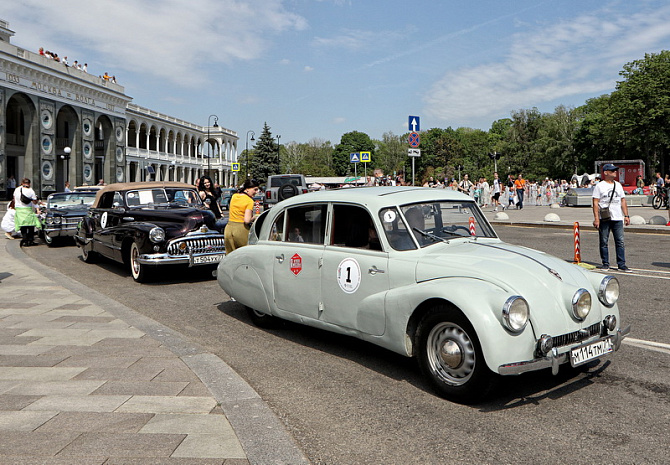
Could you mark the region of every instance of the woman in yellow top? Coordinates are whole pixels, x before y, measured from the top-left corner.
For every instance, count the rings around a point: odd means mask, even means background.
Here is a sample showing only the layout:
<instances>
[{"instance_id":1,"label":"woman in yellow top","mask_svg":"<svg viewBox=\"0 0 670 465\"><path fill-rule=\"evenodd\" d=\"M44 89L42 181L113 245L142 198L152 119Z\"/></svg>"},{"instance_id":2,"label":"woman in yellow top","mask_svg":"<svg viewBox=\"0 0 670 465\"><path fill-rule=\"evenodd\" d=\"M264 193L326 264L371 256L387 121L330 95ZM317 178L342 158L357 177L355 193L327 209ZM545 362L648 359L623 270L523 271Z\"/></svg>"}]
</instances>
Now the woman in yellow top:
<instances>
[{"instance_id":1,"label":"woman in yellow top","mask_svg":"<svg viewBox=\"0 0 670 465\"><path fill-rule=\"evenodd\" d=\"M249 230L254 219L253 214L254 202L253 198L257 193L259 189L259 184L257 180L247 179L238 193L234 194L231 198L229 206L229 221L224 230L225 240L225 248L226 254L230 253L236 249L247 245L248 241Z\"/></svg>"}]
</instances>

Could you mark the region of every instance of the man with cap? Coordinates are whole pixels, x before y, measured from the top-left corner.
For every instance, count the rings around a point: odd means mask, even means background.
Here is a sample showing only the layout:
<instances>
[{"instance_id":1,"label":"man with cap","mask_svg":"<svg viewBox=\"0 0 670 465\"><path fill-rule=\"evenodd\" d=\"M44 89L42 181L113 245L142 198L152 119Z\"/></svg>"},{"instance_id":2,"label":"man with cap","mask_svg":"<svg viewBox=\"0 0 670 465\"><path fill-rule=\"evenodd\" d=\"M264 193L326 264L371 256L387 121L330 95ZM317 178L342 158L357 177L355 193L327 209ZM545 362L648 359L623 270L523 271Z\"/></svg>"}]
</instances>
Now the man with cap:
<instances>
[{"instance_id":1,"label":"man with cap","mask_svg":"<svg viewBox=\"0 0 670 465\"><path fill-rule=\"evenodd\" d=\"M594 218L593 225L599 232L599 246L602 263L601 270L610 270L608 243L610 230L614 238L618 270L627 273L632 271L626 266L624 239L624 225L629 225L630 221L625 193L620 183L615 181L619 167L607 162L603 167L603 180L595 185L592 196L592 202ZM610 218L606 219L601 218L601 207L608 207Z\"/></svg>"}]
</instances>

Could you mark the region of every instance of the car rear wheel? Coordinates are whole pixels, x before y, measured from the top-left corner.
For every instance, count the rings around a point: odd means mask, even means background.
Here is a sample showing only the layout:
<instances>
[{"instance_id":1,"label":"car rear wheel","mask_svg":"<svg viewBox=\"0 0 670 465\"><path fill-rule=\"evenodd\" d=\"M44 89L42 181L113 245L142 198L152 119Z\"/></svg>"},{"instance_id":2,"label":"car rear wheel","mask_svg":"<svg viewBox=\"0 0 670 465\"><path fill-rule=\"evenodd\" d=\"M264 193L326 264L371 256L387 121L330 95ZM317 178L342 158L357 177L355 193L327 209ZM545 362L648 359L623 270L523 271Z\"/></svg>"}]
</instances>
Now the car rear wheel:
<instances>
[{"instance_id":1,"label":"car rear wheel","mask_svg":"<svg viewBox=\"0 0 670 465\"><path fill-rule=\"evenodd\" d=\"M417 331L418 351L418 362L423 373L439 394L448 399L464 403L471 403L483 400L495 385L498 377L487 367L476 333L467 319L457 310L442 306L436 306L422 320Z\"/></svg>"},{"instance_id":2,"label":"car rear wheel","mask_svg":"<svg viewBox=\"0 0 670 465\"><path fill-rule=\"evenodd\" d=\"M265 313L263 313L249 307L245 307L252 321L256 326L264 328L273 328L277 326L277 318L274 317Z\"/></svg>"},{"instance_id":3,"label":"car rear wheel","mask_svg":"<svg viewBox=\"0 0 670 465\"><path fill-rule=\"evenodd\" d=\"M136 282L145 282L148 276L147 267L139 262L139 258L141 254L138 246L136 242L133 242L130 248L129 257L130 270L133 278Z\"/></svg>"}]
</instances>

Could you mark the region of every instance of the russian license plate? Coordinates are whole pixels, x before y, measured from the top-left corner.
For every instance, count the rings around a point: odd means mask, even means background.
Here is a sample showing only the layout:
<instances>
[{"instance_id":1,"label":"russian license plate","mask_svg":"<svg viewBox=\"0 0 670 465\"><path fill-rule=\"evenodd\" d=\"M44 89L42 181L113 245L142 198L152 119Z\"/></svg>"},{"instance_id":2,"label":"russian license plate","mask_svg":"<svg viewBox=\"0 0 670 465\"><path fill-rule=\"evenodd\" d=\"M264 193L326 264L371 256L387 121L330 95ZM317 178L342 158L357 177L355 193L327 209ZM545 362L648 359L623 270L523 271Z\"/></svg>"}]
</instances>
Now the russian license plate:
<instances>
[{"instance_id":1,"label":"russian license plate","mask_svg":"<svg viewBox=\"0 0 670 465\"><path fill-rule=\"evenodd\" d=\"M193 264L195 265L213 263L217 263L221 261L224 256L224 254L217 254L215 255L211 255L199 256L193 257Z\"/></svg>"},{"instance_id":2,"label":"russian license plate","mask_svg":"<svg viewBox=\"0 0 670 465\"><path fill-rule=\"evenodd\" d=\"M571 365L574 367L595 359L612 352L613 350L611 338L598 341L571 349Z\"/></svg>"}]
</instances>

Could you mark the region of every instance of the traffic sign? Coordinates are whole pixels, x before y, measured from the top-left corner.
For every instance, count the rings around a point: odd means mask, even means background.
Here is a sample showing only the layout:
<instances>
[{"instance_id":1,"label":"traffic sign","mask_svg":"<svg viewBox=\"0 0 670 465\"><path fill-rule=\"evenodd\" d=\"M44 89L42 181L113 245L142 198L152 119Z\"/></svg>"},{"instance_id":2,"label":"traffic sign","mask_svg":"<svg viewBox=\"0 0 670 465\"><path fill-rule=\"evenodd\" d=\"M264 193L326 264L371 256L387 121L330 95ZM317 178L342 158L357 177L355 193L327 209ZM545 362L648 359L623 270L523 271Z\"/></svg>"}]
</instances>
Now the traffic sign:
<instances>
[{"instance_id":1,"label":"traffic sign","mask_svg":"<svg viewBox=\"0 0 670 465\"><path fill-rule=\"evenodd\" d=\"M240 163L232 163L232 171L240 171Z\"/></svg>"},{"instance_id":2,"label":"traffic sign","mask_svg":"<svg viewBox=\"0 0 670 465\"><path fill-rule=\"evenodd\" d=\"M419 132L420 130L420 118L417 116L412 116L410 115L408 119L408 123L409 131L414 132Z\"/></svg>"},{"instance_id":3,"label":"traffic sign","mask_svg":"<svg viewBox=\"0 0 670 465\"><path fill-rule=\"evenodd\" d=\"M367 163L371 161L371 152L367 151L363 152L360 152L360 161L364 163Z\"/></svg>"},{"instance_id":4,"label":"traffic sign","mask_svg":"<svg viewBox=\"0 0 670 465\"><path fill-rule=\"evenodd\" d=\"M411 157L420 157L421 155L421 150L419 149L410 148L409 150L408 148L408 156Z\"/></svg>"},{"instance_id":5,"label":"traffic sign","mask_svg":"<svg viewBox=\"0 0 670 465\"><path fill-rule=\"evenodd\" d=\"M409 135L408 140L410 146L414 148L415 148L419 147L420 143L420 138L419 133L415 132L411 132Z\"/></svg>"},{"instance_id":6,"label":"traffic sign","mask_svg":"<svg viewBox=\"0 0 670 465\"><path fill-rule=\"evenodd\" d=\"M350 153L350 162L353 163L359 163L360 161L360 153L358 152L353 152L355 153Z\"/></svg>"}]
</instances>

